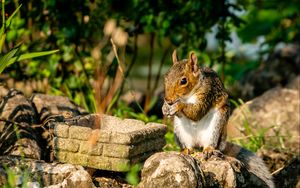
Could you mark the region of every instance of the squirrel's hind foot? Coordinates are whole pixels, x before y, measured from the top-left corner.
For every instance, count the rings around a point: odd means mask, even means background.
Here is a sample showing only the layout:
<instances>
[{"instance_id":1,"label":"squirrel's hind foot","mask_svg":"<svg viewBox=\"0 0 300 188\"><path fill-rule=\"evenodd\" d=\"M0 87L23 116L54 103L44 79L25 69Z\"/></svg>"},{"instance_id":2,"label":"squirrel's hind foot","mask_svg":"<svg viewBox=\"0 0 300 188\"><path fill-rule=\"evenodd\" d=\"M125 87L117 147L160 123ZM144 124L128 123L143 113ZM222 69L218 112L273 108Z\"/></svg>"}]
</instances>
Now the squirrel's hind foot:
<instances>
[{"instance_id":1,"label":"squirrel's hind foot","mask_svg":"<svg viewBox=\"0 0 300 188\"><path fill-rule=\"evenodd\" d=\"M193 148L183 148L180 153L182 154L189 155L193 154L194 152Z\"/></svg>"},{"instance_id":2,"label":"squirrel's hind foot","mask_svg":"<svg viewBox=\"0 0 300 188\"><path fill-rule=\"evenodd\" d=\"M216 149L212 147L207 147L203 149L203 156L205 160L206 160L212 157L213 156L219 157L220 158L224 158L224 157L223 153L219 150Z\"/></svg>"}]
</instances>

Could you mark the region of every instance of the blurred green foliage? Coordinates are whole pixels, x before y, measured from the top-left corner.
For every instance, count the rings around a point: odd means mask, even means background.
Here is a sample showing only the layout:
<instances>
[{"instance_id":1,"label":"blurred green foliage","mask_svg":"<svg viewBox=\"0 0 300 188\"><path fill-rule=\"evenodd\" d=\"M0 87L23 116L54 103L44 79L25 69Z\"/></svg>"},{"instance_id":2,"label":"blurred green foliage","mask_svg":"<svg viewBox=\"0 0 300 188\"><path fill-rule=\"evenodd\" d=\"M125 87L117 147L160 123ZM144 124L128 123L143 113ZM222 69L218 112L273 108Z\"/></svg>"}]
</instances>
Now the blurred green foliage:
<instances>
[{"instance_id":1,"label":"blurred green foliage","mask_svg":"<svg viewBox=\"0 0 300 188\"><path fill-rule=\"evenodd\" d=\"M23 1L21 8L18 0L6 0L5 5L5 13L2 6L2 25L8 28L1 30L0 49L1 57L0 61L1 69L16 80L41 79L47 78L51 88L50 93L58 95L65 95L91 112L97 111L99 96L95 98L97 88L94 84L103 77L104 89L109 90L117 73L120 62L111 54L113 46L110 42L110 38L122 38L116 33L122 28L129 37L125 46L118 46L117 51L125 62L124 73L121 87L114 94L106 112L122 117L139 119L147 122L151 121L162 122L157 116L147 116L144 106L139 105L139 112L135 111L126 104L118 100L127 77L131 75L132 67L138 64L147 67L148 73L143 77L148 77L146 92L148 96L154 98L154 90L163 83L158 83L163 65L170 58L171 50L177 48L181 58L186 56L190 50L196 51L200 62L212 67L218 71L227 86L232 85L249 71L259 66L259 60L253 60L226 53L226 45L231 42L231 32L237 32L243 43L256 42L257 38L263 36L265 40L264 45L268 46L266 53L270 53L278 43L299 43L300 37L300 0L281 1L277 0L242 0L235 1L223 0L192 0L188 1L180 0L71 0L33 0ZM250 122L245 121L244 127L249 135L248 139L235 141L254 151L264 145L264 134L266 130L261 130L257 135L252 132ZM59 49L58 53L32 60L23 60L12 64L8 62L17 54L27 54L32 51L47 51L54 52L53 49ZM218 44L218 49L205 51L208 43L206 34L212 31L213 26L218 29L214 37ZM135 186L138 182L138 177L141 166L137 165L132 167L126 177L127 181ZM174 142L174 137L171 128L166 135L167 144L164 150L180 150ZM8 180L7 187L15 186L15 175L8 170ZM152 72L153 64L159 67L157 74ZM155 103L148 102L150 107ZM46 55L44 54L29 54L34 55ZM154 78L155 74L159 75Z\"/></svg>"},{"instance_id":2,"label":"blurred green foliage","mask_svg":"<svg viewBox=\"0 0 300 188\"><path fill-rule=\"evenodd\" d=\"M140 172L142 168L142 165L140 164L136 164L132 166L131 166L129 171L127 172L126 177L126 181L132 185L136 185L135 186L139 183L140 179Z\"/></svg>"},{"instance_id":3,"label":"blurred green foliage","mask_svg":"<svg viewBox=\"0 0 300 188\"><path fill-rule=\"evenodd\" d=\"M265 36L266 42L269 46L268 51L272 51L273 47L280 42L289 43L299 41L299 26L300 22L299 13L300 0L284 1L275 0L269 1L255 1L251 0L234 2L226 0L208 1L210 0L197 1L169 0L165 1L159 0L149 1L127 0L123 1L117 0L110 1L94 0L74 1L70 2L66 0L30 0L25 2L9 25L3 45L2 51L6 53L22 41L19 53L27 53L32 50L39 51L59 49L60 52L45 58L23 61L10 66L6 71L11 76L18 80L48 78L52 94L64 94L71 98L77 103L83 105L90 111L95 111L94 91L93 84L96 74L95 69L107 63L107 56L112 46L105 39L104 27L108 20L114 19L116 26L121 27L127 32L129 37L125 53L126 66L125 77L129 75L132 67L135 63L147 66L149 82L153 82L152 64L164 63L169 58L171 49L178 48L181 56L191 50L196 50L201 61L216 68L221 74L226 84L231 84L242 77L244 73L258 66L258 62L250 62L246 59L238 59L234 56L226 54L226 42L231 42L230 33L237 30L240 38L245 42L254 42L258 36ZM218 28L215 37L219 44L219 49L215 51L204 51L207 45L207 40L205 36L214 26ZM19 1L15 0L6 1L6 17L10 17L19 6ZM110 65L106 75L108 79L115 76L117 62L115 59ZM148 84L147 93L153 95L153 90L158 87L158 83ZM143 46L138 46L137 42L140 37L145 35L149 36ZM153 53L158 53L161 60L152 60ZM95 59L92 53L98 50L100 54L99 59ZM146 54L150 55L137 58L138 54Z\"/></svg>"},{"instance_id":4,"label":"blurred green foliage","mask_svg":"<svg viewBox=\"0 0 300 188\"><path fill-rule=\"evenodd\" d=\"M288 43L292 43L299 42L300 38L300 0L294 0L286 1L274 0L270 1L266 0L262 1L247 0L245 1L239 1L239 3L243 5L247 11L245 18L247 23L244 27L239 30L239 35L244 42L248 42L253 41L259 36L265 36L266 40L266 44L270 45L271 48L277 44L281 42Z\"/></svg>"},{"instance_id":5,"label":"blurred green foliage","mask_svg":"<svg viewBox=\"0 0 300 188\"><path fill-rule=\"evenodd\" d=\"M19 35L21 35L23 30L21 30L18 34L17 29L18 28L20 24L21 26L23 22L14 16L18 13L21 6L17 7L14 11L6 20L5 16L5 0L2 0L2 5L1 3L2 11L2 22L0 32L0 73L8 66L12 64L17 61L21 61L27 59L53 54L54 53L58 51L56 50L40 52L23 53L23 54L18 53L21 47L22 47L21 44L15 45L12 49L8 49L6 53L2 54L3 45L5 40L9 41L16 40Z\"/></svg>"},{"instance_id":6,"label":"blurred green foliage","mask_svg":"<svg viewBox=\"0 0 300 188\"><path fill-rule=\"evenodd\" d=\"M13 188L17 187L26 188L28 187L27 182L31 181L30 173L28 169L22 169L22 171L18 174L11 169L7 167L4 164L4 168L7 175L7 181L3 186L3 188Z\"/></svg>"},{"instance_id":7,"label":"blurred green foliage","mask_svg":"<svg viewBox=\"0 0 300 188\"><path fill-rule=\"evenodd\" d=\"M71 3L66 0L29 0L24 3L12 24L9 26L10 30L6 39L3 51L6 51L20 41L24 42L20 52L27 52L33 49L42 50L59 49L61 52L46 58L30 61L24 61L11 66L6 72L18 80L33 78L40 79L47 78L52 88L50 93L59 94L66 94L79 104L84 105L90 111L95 111L91 97L81 97L93 92L92 81L95 77L95 69L101 64L105 64L107 55L110 51L111 45L107 43L100 48L101 54L100 61L96 61L92 54L96 47L102 44L105 37L103 29L109 19L115 19L117 25L123 27L129 35L129 39L126 49L127 63L126 76L130 71L129 64L134 64L138 50L135 46L135 37L147 34L152 35L158 45L162 47L167 40L173 48L178 47L181 53L186 54L190 50L195 49L204 50L207 43L205 35L214 25L231 24L238 27L242 21L233 12L242 8L225 0L209 1L184 1L180 0L172 1L146 1L128 0L124 1L116 0L111 1L89 0L82 1L76 0ZM217 39L229 41L229 27L218 32ZM15 8L19 6L19 1L7 1L7 15L11 14ZM107 74L108 78L113 77L117 67L114 60ZM170 46L166 46L164 50L169 50Z\"/></svg>"},{"instance_id":8,"label":"blurred green foliage","mask_svg":"<svg viewBox=\"0 0 300 188\"><path fill-rule=\"evenodd\" d=\"M171 51L177 48L181 58L186 56L190 50L196 51L200 62L210 66L219 72L227 86L242 78L248 71L259 67L259 60L250 60L243 56L239 58L235 53L226 53L226 45L231 42L231 32L237 32L242 42L256 42L257 37L263 36L268 47L266 52L271 52L279 42L292 43L299 42L300 31L299 0L284 1L274 0L270 1L266 0L258 1L251 0L241 1L218 0L214 1L204 0L200 1L196 0L187 1L179 0L114 0L110 1L96 0L75 0L71 2L66 0L27 0L8 26L5 39L1 40L3 45L2 52L7 53L21 42L22 42L18 53L27 53L31 51L41 51L59 49L59 53L37 59L21 61L10 65L4 71L16 80L39 79L47 78L51 88L50 93L60 95L66 95L91 112L96 112L99 97L94 97L97 91L94 86L99 78L99 72L103 74L104 94L112 84L120 64L115 55L111 54L113 46L110 42L110 38L121 38L117 34L121 27L129 37L125 46L118 46L117 52L124 61L124 79L121 86L112 98L113 104L109 104L107 112L118 116L140 119L146 122L151 121L161 121L156 116L149 117L144 110L145 106L140 106L138 113L119 100L126 78L131 75L132 67L138 65L145 66L149 73L138 73L149 79L145 93L150 97L154 97L154 90L163 83L158 83L164 63L169 62ZM218 49L206 50L208 42L206 34L212 31L213 27L217 28L214 38L218 44ZM6 18L10 17L19 6L19 0L6 1ZM174 144L172 134L167 134L166 138L169 144L165 150L179 149ZM152 71L155 64L159 68L157 74ZM262 145L262 139L253 140L258 145ZM107 68L107 71L102 71L103 67ZM150 108L152 103L148 101Z\"/></svg>"}]
</instances>

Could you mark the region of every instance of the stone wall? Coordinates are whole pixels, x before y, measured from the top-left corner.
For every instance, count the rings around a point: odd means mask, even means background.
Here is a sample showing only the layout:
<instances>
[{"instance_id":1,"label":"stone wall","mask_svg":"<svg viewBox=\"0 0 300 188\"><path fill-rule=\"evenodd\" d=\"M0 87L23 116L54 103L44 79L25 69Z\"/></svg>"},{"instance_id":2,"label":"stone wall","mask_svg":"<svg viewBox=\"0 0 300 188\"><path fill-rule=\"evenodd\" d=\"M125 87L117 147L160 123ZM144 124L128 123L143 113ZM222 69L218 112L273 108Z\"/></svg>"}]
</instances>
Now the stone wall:
<instances>
[{"instance_id":1,"label":"stone wall","mask_svg":"<svg viewBox=\"0 0 300 188\"><path fill-rule=\"evenodd\" d=\"M119 171L126 171L130 165L137 163L142 162L155 152L160 151L165 144L165 140L164 136L166 132L166 126L162 124L152 123L145 123L141 121L132 119L122 119L112 116L92 114L56 124L54 130L54 153L57 160L61 162L75 164L104 170Z\"/></svg>"}]
</instances>

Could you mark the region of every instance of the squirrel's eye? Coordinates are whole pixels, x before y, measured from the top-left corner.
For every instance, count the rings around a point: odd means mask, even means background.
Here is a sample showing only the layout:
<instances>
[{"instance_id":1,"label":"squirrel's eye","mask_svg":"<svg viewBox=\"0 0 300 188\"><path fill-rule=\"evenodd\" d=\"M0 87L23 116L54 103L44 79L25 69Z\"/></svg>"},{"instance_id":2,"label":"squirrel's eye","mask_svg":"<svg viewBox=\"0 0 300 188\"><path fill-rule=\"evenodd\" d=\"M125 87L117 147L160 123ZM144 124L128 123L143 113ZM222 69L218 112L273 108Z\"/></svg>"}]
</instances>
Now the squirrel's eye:
<instances>
[{"instance_id":1,"label":"squirrel's eye","mask_svg":"<svg viewBox=\"0 0 300 188\"><path fill-rule=\"evenodd\" d=\"M187 83L187 79L184 77L183 77L180 82L181 85L185 85Z\"/></svg>"}]
</instances>

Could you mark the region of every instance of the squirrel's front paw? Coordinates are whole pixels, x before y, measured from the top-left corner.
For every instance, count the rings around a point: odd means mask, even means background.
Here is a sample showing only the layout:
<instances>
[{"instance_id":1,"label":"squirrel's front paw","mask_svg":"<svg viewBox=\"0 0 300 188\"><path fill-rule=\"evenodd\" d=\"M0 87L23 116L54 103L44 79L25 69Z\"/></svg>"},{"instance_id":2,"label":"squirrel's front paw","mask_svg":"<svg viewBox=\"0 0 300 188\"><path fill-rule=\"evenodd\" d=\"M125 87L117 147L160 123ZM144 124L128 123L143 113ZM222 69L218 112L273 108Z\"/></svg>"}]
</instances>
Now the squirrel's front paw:
<instances>
[{"instance_id":1,"label":"squirrel's front paw","mask_svg":"<svg viewBox=\"0 0 300 188\"><path fill-rule=\"evenodd\" d=\"M167 116L171 116L169 114L169 111L170 105L165 102L164 103L162 107L162 111L163 115Z\"/></svg>"},{"instance_id":2,"label":"squirrel's front paw","mask_svg":"<svg viewBox=\"0 0 300 188\"><path fill-rule=\"evenodd\" d=\"M179 102L173 103L175 104L170 105L166 102L164 102L162 109L163 114L166 116L171 117L169 116L174 116L180 109L180 104Z\"/></svg>"},{"instance_id":3,"label":"squirrel's front paw","mask_svg":"<svg viewBox=\"0 0 300 188\"><path fill-rule=\"evenodd\" d=\"M172 116L176 114L179 110L179 103L174 103L173 105L169 106L169 112L170 116Z\"/></svg>"}]
</instances>

